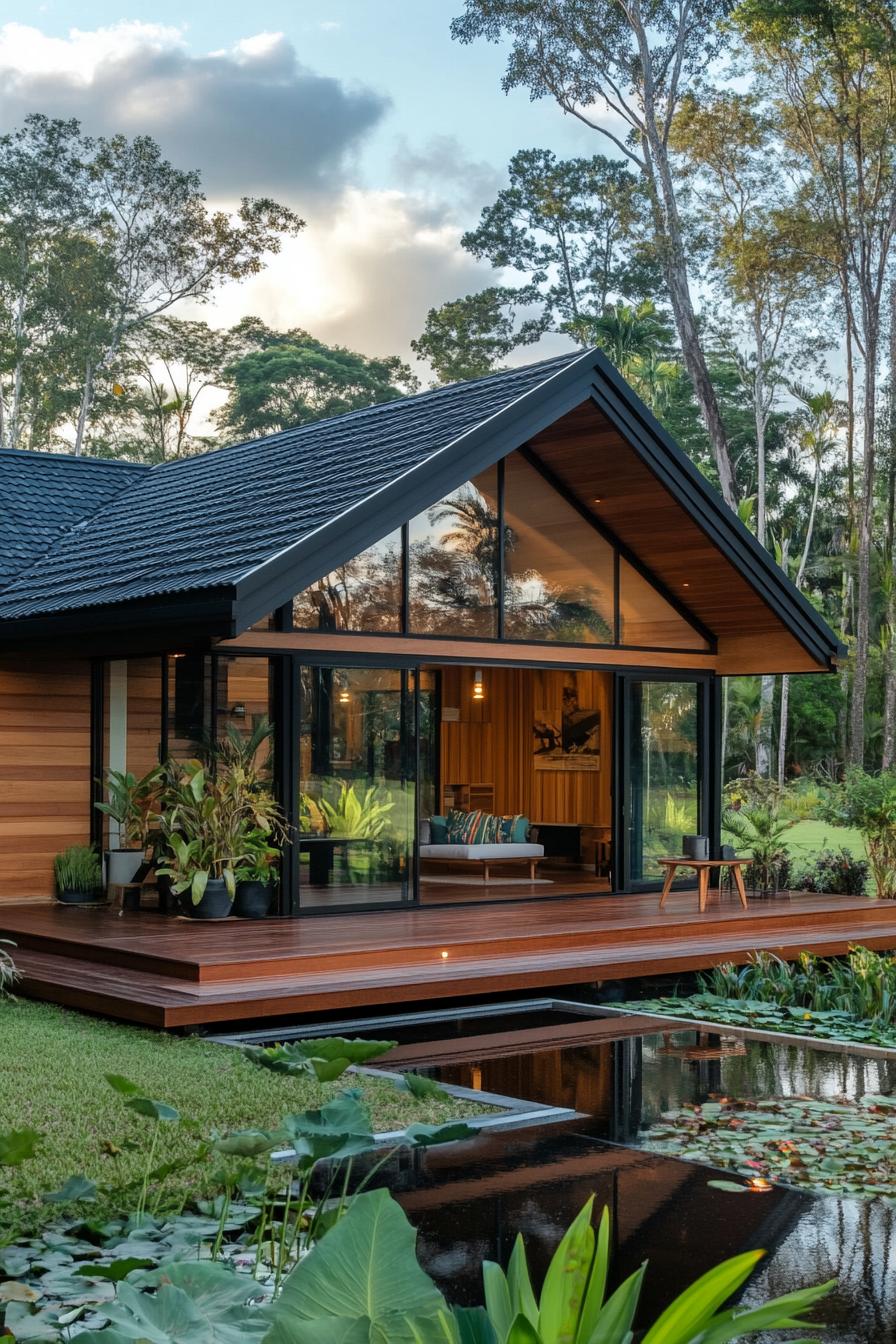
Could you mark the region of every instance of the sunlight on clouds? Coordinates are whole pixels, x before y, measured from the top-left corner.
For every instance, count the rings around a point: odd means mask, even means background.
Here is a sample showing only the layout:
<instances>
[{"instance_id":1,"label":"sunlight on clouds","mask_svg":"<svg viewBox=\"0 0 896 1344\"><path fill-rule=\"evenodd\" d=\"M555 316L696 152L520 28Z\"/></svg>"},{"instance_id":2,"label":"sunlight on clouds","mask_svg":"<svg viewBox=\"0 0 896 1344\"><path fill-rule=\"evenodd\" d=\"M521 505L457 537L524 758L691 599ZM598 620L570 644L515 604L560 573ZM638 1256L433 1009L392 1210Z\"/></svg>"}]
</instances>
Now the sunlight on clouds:
<instances>
[{"instance_id":1,"label":"sunlight on clouds","mask_svg":"<svg viewBox=\"0 0 896 1344\"><path fill-rule=\"evenodd\" d=\"M176 27L132 21L123 22L90 31L73 28L65 38L50 37L36 28L13 22L0 26L0 66L7 74L27 76L57 74L90 82L98 66L109 60L125 60L138 53L157 52L184 47L183 31Z\"/></svg>"},{"instance_id":2,"label":"sunlight on clouds","mask_svg":"<svg viewBox=\"0 0 896 1344\"><path fill-rule=\"evenodd\" d=\"M434 226L431 209L417 198L395 191L364 191L354 188L345 191L327 218L310 216L303 236L287 242L261 275L221 290L211 306L196 314L218 325L230 325L249 312L256 312L276 328L303 326L325 341L343 343L371 354L406 353L409 340L420 333L428 308L487 282L489 271L460 250L458 225Z\"/></svg>"}]
</instances>

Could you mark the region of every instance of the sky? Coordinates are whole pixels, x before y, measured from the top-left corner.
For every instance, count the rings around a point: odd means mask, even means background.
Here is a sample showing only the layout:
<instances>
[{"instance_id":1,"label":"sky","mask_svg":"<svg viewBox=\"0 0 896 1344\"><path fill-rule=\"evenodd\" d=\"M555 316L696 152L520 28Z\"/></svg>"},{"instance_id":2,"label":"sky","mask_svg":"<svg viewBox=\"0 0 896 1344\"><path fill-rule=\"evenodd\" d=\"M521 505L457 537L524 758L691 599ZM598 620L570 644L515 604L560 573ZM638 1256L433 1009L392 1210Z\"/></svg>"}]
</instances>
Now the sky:
<instances>
[{"instance_id":1,"label":"sky","mask_svg":"<svg viewBox=\"0 0 896 1344\"><path fill-rule=\"evenodd\" d=\"M157 0L151 7L120 0L50 0L34 5L9 0L0 25L0 131L12 130L29 112L78 117L89 134L151 134L178 167L199 169L211 203L227 206L245 195L269 195L297 209L308 225L257 278L222 289L200 315L221 326L253 312L279 328L302 326L323 340L344 344L370 355L409 354L409 341L422 330L427 309L503 278L462 251L458 240L505 182L508 159L520 148L545 147L565 156L606 151L600 137L546 101L532 103L525 92L502 93L503 50L487 43L463 46L450 38L449 24L463 0L257 0L253 3ZM535 354L565 347L558 337ZM529 346L519 361L535 358Z\"/></svg>"}]
</instances>

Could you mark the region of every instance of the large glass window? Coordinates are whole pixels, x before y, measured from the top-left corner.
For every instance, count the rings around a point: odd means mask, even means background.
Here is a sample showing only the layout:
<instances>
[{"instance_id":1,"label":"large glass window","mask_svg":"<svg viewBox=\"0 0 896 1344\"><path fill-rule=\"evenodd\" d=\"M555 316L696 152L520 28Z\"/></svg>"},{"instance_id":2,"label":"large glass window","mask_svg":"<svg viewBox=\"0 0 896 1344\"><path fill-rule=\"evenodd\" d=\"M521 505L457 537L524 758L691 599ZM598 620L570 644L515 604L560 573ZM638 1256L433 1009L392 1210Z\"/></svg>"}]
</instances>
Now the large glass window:
<instances>
[{"instance_id":1,"label":"large glass window","mask_svg":"<svg viewBox=\"0 0 896 1344\"><path fill-rule=\"evenodd\" d=\"M407 672L391 669L302 667L300 677L299 809L296 844L299 854L299 903L302 908L335 908L344 905L394 903L410 899L414 808L413 700Z\"/></svg>"},{"instance_id":2,"label":"large glass window","mask_svg":"<svg viewBox=\"0 0 896 1344\"><path fill-rule=\"evenodd\" d=\"M536 470L519 454L511 454L505 462L505 635L518 640L546 640L585 644L611 644L614 638L614 548L559 494L550 488Z\"/></svg>"},{"instance_id":3,"label":"large glass window","mask_svg":"<svg viewBox=\"0 0 896 1344\"><path fill-rule=\"evenodd\" d=\"M496 637L499 586L498 533L498 470L494 466L413 519L409 527L409 616L411 633L482 637Z\"/></svg>"},{"instance_id":4,"label":"large glass window","mask_svg":"<svg viewBox=\"0 0 896 1344\"><path fill-rule=\"evenodd\" d=\"M604 536L597 523L550 483L521 452L515 452L462 486L293 598L292 621L296 629L444 636L459 639L497 639L499 632L511 640L599 646L620 643L631 647L706 650L709 643Z\"/></svg>"},{"instance_id":5,"label":"large glass window","mask_svg":"<svg viewBox=\"0 0 896 1344\"><path fill-rule=\"evenodd\" d=\"M293 599L293 623L296 628L339 631L399 632L401 627L402 539L400 529L373 545L341 567L319 580Z\"/></svg>"},{"instance_id":6,"label":"large glass window","mask_svg":"<svg viewBox=\"0 0 896 1344\"><path fill-rule=\"evenodd\" d=\"M625 645L662 649L677 648L695 650L708 648L708 644L701 636L665 599L647 580L624 559L620 558L620 642Z\"/></svg>"},{"instance_id":7,"label":"large glass window","mask_svg":"<svg viewBox=\"0 0 896 1344\"><path fill-rule=\"evenodd\" d=\"M628 727L630 748L628 813L629 843L629 877L634 882L659 878L664 872L656 860L682 853L682 835L699 833L701 809L700 787L699 688L696 683L667 680L632 681L628 688Z\"/></svg>"}]
</instances>

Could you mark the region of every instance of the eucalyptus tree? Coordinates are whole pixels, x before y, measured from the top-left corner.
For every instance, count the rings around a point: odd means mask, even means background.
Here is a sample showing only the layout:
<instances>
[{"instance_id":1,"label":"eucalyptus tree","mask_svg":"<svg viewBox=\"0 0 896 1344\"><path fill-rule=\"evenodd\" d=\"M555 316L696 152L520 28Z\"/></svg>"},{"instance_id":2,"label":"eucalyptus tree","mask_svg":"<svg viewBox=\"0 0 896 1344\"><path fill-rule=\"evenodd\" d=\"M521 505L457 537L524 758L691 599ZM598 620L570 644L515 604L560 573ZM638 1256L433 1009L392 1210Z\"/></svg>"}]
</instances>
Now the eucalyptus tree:
<instances>
[{"instance_id":1,"label":"eucalyptus tree","mask_svg":"<svg viewBox=\"0 0 896 1344\"><path fill-rule=\"evenodd\" d=\"M814 540L823 471L826 463L841 448L846 408L829 389L814 393L797 384L791 389L803 406L803 412L792 421L793 445L797 457L809 460L812 477L811 495L799 557L793 579L797 588L803 590ZM782 787L785 780L789 722L790 677L786 674L781 679L778 744L778 782Z\"/></svg>"},{"instance_id":2,"label":"eucalyptus tree","mask_svg":"<svg viewBox=\"0 0 896 1344\"><path fill-rule=\"evenodd\" d=\"M874 522L876 401L881 335L881 310L896 225L896 13L888 0L742 0L734 19L749 45L780 130L780 139L799 187L798 203L805 215L807 240L814 229L826 240L839 285L849 333L863 363L862 434L862 488L858 522L858 580L854 663L848 745L850 760L860 764L864 755L864 724L870 642L871 576Z\"/></svg>"},{"instance_id":3,"label":"eucalyptus tree","mask_svg":"<svg viewBox=\"0 0 896 1344\"><path fill-rule=\"evenodd\" d=\"M778 225L778 215L787 190L773 147L773 121L754 95L716 89L699 98L692 94L683 99L669 136L684 179L689 182L699 228L705 240L709 283L715 300L713 327L722 350L733 362L752 407L756 462L756 536L768 548L767 435L772 413L784 383L796 374L795 361L804 367L813 345L806 319L808 306L817 315L819 268L790 246L790 238ZM771 775L775 676L762 676L756 757L757 774Z\"/></svg>"},{"instance_id":4,"label":"eucalyptus tree","mask_svg":"<svg viewBox=\"0 0 896 1344\"><path fill-rule=\"evenodd\" d=\"M583 326L590 315L601 312L611 296L641 295L657 281L643 242L648 204L643 184L622 161L599 156L562 160L546 149L521 150L511 160L508 168L509 184L483 212L477 227L463 234L460 244L476 258L488 260L495 268L511 270L522 276L530 294L536 295L545 329L566 330L582 343L588 338Z\"/></svg>"},{"instance_id":5,"label":"eucalyptus tree","mask_svg":"<svg viewBox=\"0 0 896 1344\"><path fill-rule=\"evenodd\" d=\"M510 40L503 89L527 88L534 99L552 97L562 109L609 141L641 178L648 197L653 240L672 307L684 361L712 446L720 485L726 501L734 507L736 491L726 432L704 353L694 307L674 169L668 143L672 122L685 94L701 84L725 42L720 22L729 9L728 0L538 0L466 0L464 13L452 23L452 36L468 43L480 38L496 43Z\"/></svg>"},{"instance_id":6,"label":"eucalyptus tree","mask_svg":"<svg viewBox=\"0 0 896 1344\"><path fill-rule=\"evenodd\" d=\"M28 408L36 405L46 384L46 346L61 326L53 315L64 307L63 260L67 249L96 223L90 204L84 147L78 122L31 115L18 130L0 136L0 446L19 448L34 438ZM56 387L64 386L68 375L59 366L60 351L57 345L53 359ZM100 303L91 295L91 309L102 308L107 297L107 276L102 278Z\"/></svg>"}]
</instances>

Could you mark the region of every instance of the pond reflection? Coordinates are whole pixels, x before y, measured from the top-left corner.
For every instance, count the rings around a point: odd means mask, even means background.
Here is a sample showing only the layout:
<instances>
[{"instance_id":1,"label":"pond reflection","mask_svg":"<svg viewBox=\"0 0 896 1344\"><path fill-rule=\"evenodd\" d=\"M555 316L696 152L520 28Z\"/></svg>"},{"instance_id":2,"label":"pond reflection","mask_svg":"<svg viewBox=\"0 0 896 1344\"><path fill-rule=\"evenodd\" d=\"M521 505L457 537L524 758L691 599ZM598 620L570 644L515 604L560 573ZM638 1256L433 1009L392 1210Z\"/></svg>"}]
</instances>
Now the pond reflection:
<instances>
[{"instance_id":1,"label":"pond reflection","mask_svg":"<svg viewBox=\"0 0 896 1344\"><path fill-rule=\"evenodd\" d=\"M601 1038L554 1049L526 1050L522 1035L504 1054L457 1061L456 1042L450 1064L421 1070L445 1081L580 1110L582 1119L542 1129L485 1134L466 1144L404 1160L392 1174L410 1218L420 1228L422 1257L428 1269L456 1301L481 1301L479 1266L483 1258L506 1260L517 1230L524 1232L536 1271L541 1274L563 1230L593 1190L614 1214L614 1276L616 1283L649 1258L642 1326L689 1282L724 1257L762 1247L768 1255L744 1294L747 1303L831 1278L839 1280L836 1292L815 1315L826 1323L826 1344L890 1344L896 1337L896 1257L893 1250L894 1208L884 1202L811 1195L777 1186L759 1199L711 1189L712 1169L637 1148L643 1133L664 1111L720 1094L755 1100L771 1096L849 1097L896 1091L896 1062L801 1046L784 1046L687 1030L607 1041L605 1021Z\"/></svg>"}]
</instances>

